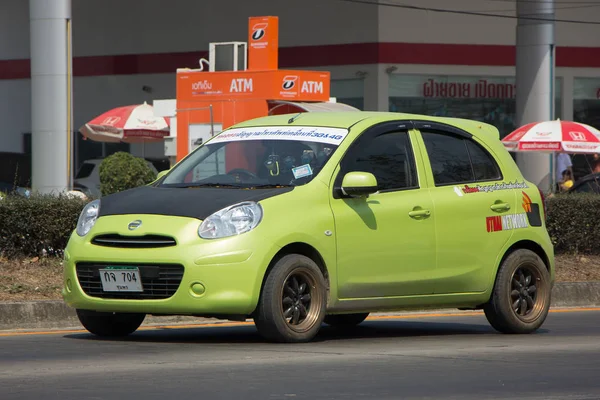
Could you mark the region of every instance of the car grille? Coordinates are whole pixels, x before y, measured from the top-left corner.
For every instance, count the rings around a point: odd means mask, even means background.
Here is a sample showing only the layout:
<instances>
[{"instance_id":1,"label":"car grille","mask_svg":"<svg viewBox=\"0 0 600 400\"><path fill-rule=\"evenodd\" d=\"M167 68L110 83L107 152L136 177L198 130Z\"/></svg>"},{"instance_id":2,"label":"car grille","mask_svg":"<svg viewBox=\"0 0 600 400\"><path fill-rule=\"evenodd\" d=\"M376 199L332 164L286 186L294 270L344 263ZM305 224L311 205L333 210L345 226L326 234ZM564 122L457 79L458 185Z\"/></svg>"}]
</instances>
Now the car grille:
<instances>
[{"instance_id":1,"label":"car grille","mask_svg":"<svg viewBox=\"0 0 600 400\"><path fill-rule=\"evenodd\" d=\"M165 299L170 297L175 294L183 277L184 269L183 265L173 264L115 264L111 263L110 266L135 266L139 268L143 288L143 292L138 293L116 292L104 292L102 286L100 279L99 269L107 267L107 264L91 263L77 263L76 268L77 277L82 288L85 293L90 296L111 299Z\"/></svg>"},{"instance_id":2,"label":"car grille","mask_svg":"<svg viewBox=\"0 0 600 400\"><path fill-rule=\"evenodd\" d=\"M105 234L96 236L91 240L92 244L102 246L124 248L154 248L175 246L176 242L174 238L168 236L156 235L132 236L125 236L117 234Z\"/></svg>"}]
</instances>

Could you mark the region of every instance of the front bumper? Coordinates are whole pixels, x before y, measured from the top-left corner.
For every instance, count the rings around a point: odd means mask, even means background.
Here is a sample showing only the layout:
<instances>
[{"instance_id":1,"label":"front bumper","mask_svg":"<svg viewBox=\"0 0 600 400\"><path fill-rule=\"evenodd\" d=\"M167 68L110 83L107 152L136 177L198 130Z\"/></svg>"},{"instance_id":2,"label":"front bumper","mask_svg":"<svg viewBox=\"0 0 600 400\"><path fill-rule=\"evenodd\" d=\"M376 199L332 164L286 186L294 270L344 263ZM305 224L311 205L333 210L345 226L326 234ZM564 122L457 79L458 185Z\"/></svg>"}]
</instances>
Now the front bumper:
<instances>
[{"instance_id":1,"label":"front bumper","mask_svg":"<svg viewBox=\"0 0 600 400\"><path fill-rule=\"evenodd\" d=\"M243 235L217 240L204 240L198 237L197 230L201 221L191 218L148 215L122 215L100 217L92 230L83 238L73 233L65 251L63 297L67 305L74 308L102 311L125 312L136 312L150 314L197 315L209 316L222 315L249 315L257 305L264 274L271 260L280 248L271 243L265 243L258 228ZM93 271L102 265L125 265L140 266L142 280L146 279L145 296L152 285L150 280L156 277L144 276L146 271L153 270L157 272L160 266L169 266L169 285L174 293L163 298L149 298L141 299L130 293L103 295L98 277L93 278ZM92 244L91 239L99 235L116 233L130 237L145 235L167 235L174 238L176 245L158 248L129 248ZM142 225L132 233L126 228L130 222L137 219L143 220ZM156 281L155 287L164 286L161 282ZM95 284L95 290L89 289ZM117 296L131 298L113 298Z\"/></svg>"}]
</instances>

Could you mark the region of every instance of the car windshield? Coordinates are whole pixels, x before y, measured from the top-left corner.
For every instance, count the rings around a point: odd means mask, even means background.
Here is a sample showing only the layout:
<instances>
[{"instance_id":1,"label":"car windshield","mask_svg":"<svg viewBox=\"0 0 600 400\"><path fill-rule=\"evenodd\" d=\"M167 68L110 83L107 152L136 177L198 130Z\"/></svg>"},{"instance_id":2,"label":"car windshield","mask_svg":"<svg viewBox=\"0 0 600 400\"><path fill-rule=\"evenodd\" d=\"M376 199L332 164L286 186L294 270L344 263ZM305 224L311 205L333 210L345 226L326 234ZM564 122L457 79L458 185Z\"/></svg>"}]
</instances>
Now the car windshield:
<instances>
[{"instance_id":1,"label":"car windshield","mask_svg":"<svg viewBox=\"0 0 600 400\"><path fill-rule=\"evenodd\" d=\"M94 169L95 165L91 163L84 163L79 170L75 179L81 179L89 177Z\"/></svg>"},{"instance_id":2,"label":"car windshield","mask_svg":"<svg viewBox=\"0 0 600 400\"><path fill-rule=\"evenodd\" d=\"M192 187L196 186L254 188L303 185L311 181L321 170L347 134L347 129L316 127L263 127L259 128L238 128L225 131L197 149L166 176L159 186L174 187Z\"/></svg>"}]
</instances>

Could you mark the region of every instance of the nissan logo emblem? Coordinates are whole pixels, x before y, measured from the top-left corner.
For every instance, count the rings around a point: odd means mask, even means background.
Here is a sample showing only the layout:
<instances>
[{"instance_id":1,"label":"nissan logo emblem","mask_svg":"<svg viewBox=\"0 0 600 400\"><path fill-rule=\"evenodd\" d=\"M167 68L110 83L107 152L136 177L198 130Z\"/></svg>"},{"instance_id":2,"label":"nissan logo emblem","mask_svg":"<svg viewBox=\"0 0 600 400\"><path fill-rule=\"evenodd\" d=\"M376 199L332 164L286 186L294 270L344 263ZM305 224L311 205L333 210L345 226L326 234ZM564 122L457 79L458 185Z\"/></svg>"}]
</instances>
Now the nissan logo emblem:
<instances>
[{"instance_id":1,"label":"nissan logo emblem","mask_svg":"<svg viewBox=\"0 0 600 400\"><path fill-rule=\"evenodd\" d=\"M134 230L141 226L142 222L141 220L137 220L130 222L128 225L128 229L130 230Z\"/></svg>"}]
</instances>

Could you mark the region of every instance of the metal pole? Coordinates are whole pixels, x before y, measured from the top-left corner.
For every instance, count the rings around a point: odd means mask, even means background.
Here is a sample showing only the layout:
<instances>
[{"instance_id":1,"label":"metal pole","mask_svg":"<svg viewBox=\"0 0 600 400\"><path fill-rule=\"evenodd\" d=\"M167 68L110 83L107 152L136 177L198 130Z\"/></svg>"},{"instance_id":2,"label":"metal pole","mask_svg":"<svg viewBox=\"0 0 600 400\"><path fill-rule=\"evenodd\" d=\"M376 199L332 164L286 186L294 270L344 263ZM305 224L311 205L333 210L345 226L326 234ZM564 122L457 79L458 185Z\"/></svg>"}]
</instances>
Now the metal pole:
<instances>
[{"instance_id":1,"label":"metal pole","mask_svg":"<svg viewBox=\"0 0 600 400\"><path fill-rule=\"evenodd\" d=\"M73 124L72 101L73 92L72 85L72 22L70 18L67 21L67 111L68 115L67 120L67 139L68 143L67 148L68 155L67 160L67 186L69 190L73 190L74 170L73 164L74 162L73 152L74 148L73 141L73 135L72 128Z\"/></svg>"},{"instance_id":2,"label":"metal pole","mask_svg":"<svg viewBox=\"0 0 600 400\"><path fill-rule=\"evenodd\" d=\"M554 116L554 0L537 1L517 0L517 15L518 19L517 28L516 65L516 119L519 126L532 122L551 120ZM551 190L554 173L552 166L552 155L532 153L517 153L516 160L518 165L526 179L546 190Z\"/></svg>"},{"instance_id":3,"label":"metal pole","mask_svg":"<svg viewBox=\"0 0 600 400\"><path fill-rule=\"evenodd\" d=\"M71 0L29 0L30 26L31 82L32 164L32 191L43 193L62 192L68 188L70 181L70 173L69 162L71 142L71 80L69 73L71 60L69 45L71 37L70 25L71 15Z\"/></svg>"},{"instance_id":4,"label":"metal pole","mask_svg":"<svg viewBox=\"0 0 600 400\"><path fill-rule=\"evenodd\" d=\"M212 103L209 107L210 116L211 132L211 137L214 136L213 116L213 108Z\"/></svg>"}]
</instances>

